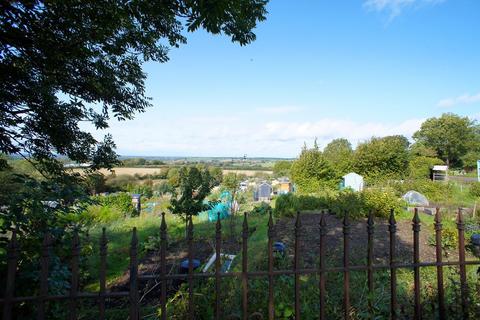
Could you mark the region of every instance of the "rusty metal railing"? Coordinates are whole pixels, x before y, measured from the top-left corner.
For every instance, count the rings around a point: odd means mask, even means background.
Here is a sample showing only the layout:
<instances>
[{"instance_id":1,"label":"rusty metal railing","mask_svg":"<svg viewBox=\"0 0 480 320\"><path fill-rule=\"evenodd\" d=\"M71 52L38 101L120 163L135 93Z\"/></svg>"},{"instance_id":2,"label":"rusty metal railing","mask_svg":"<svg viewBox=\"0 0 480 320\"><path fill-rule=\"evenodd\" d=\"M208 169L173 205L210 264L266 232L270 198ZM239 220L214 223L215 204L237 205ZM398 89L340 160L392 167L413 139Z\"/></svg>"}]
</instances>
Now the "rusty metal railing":
<instances>
[{"instance_id":1,"label":"rusty metal railing","mask_svg":"<svg viewBox=\"0 0 480 320\"><path fill-rule=\"evenodd\" d=\"M458 248L459 260L443 262L442 257L442 220L440 212L437 208L434 225L435 229L436 262L420 262L420 222L418 210L415 209L412 225L413 237L413 263L398 263L396 250L397 224L392 210L388 221L389 243L389 264L374 264L373 258L374 242L374 217L370 214L365 227L368 235L367 246L367 263L363 265L350 265L350 224L348 213L343 216L343 264L339 267L326 267L326 236L328 229L325 214L322 214L319 225L319 262L317 268L302 268L300 262L301 214L297 213L294 231L294 243L293 268L288 270L275 270L273 245L274 229L272 213L268 221L268 267L266 271L248 271L248 244L249 226L246 212L242 224L241 271L221 272L222 225L219 218L215 225L215 271L208 273L195 273L193 267L193 245L194 225L190 216L187 223L188 274L167 274L167 226L163 212L160 229L160 273L156 275L139 275L138 264L138 241L136 228L133 228L130 248L129 291L112 292L107 290L106 281L107 259L107 235L104 227L99 243L100 264L99 269L99 293L79 292L79 267L80 241L77 233L73 234L71 266L71 287L67 295L48 295L49 258L52 241L51 234L45 234L40 259L40 287L37 296L14 297L19 252L17 231L13 231L8 248L7 274L4 295L0 302L3 306L3 319L8 320L16 318L12 311L15 304L24 303L36 303L36 318L42 320L46 318L46 305L47 301L67 300L68 318L74 320L78 318L78 299L90 299L98 301L99 319L103 320L106 316L106 299L119 298L129 298L130 320L140 320L139 281L153 279L160 280L160 307L162 320L168 319L167 309L168 281L181 279L188 284L188 319L195 319L195 306L194 280L214 278L215 302L215 319L263 319L263 315L257 311L249 315L249 279L264 277L268 279L268 295L266 309L266 314L269 320L275 319L275 278L281 275L293 276L294 280L294 316L297 320L301 318L300 275L318 275L319 297L319 319L326 319L326 281L328 273L337 272L343 273L343 314L345 319L350 319L350 271L363 271L367 272L368 302L368 312L373 313L372 301L375 271L385 270L390 272L390 319L399 318L399 307L397 297L397 269L413 269L414 277L414 319L421 319L422 315L420 269L424 267L435 267L437 279L438 314L441 319L445 319L446 312L443 268L449 266L458 266L459 272L462 311L464 319L468 317L469 310L466 265L479 265L480 261L466 261L465 254L464 222L461 210L457 214ZM241 281L242 316L225 316L222 309L221 284L223 278L237 278Z\"/></svg>"}]
</instances>

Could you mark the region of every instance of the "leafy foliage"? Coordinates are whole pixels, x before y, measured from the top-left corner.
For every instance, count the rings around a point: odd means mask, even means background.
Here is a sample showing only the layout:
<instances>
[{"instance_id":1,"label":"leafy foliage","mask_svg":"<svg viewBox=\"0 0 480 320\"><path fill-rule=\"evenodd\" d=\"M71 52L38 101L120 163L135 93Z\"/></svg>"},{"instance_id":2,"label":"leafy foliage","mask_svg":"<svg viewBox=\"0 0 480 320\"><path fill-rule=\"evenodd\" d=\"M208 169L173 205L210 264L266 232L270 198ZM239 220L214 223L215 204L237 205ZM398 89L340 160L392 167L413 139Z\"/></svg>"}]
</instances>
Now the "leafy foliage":
<instances>
[{"instance_id":1,"label":"leafy foliage","mask_svg":"<svg viewBox=\"0 0 480 320\"><path fill-rule=\"evenodd\" d=\"M406 173L408 169L408 150L409 142L404 136L388 136L381 138L373 138L366 142L359 144L355 152L355 160L354 167L357 172L367 177L370 181L392 178L402 178Z\"/></svg>"},{"instance_id":2,"label":"leafy foliage","mask_svg":"<svg viewBox=\"0 0 480 320\"><path fill-rule=\"evenodd\" d=\"M234 42L244 45L256 39L253 30L259 21L265 20L267 0L253 0L187 1L178 0L160 1L103 1L87 2L79 0L57 1L34 0L30 1L10 1L3 4L0 11L0 105L2 112L0 123L0 151L7 154L23 152L38 160L47 171L61 170L61 166L54 166L56 155L65 155L77 162L91 162L94 168L109 167L116 161L113 139L107 135L102 142L96 141L92 135L79 127L79 122L88 121L97 129L107 129L110 116L121 121L131 119L135 113L142 112L151 105L145 94L145 83L146 75L142 70L142 64L146 61L167 62L169 49L186 43L184 28L191 32L201 28L213 34L226 34Z\"/></svg>"},{"instance_id":3,"label":"leafy foliage","mask_svg":"<svg viewBox=\"0 0 480 320\"><path fill-rule=\"evenodd\" d=\"M182 167L179 171L179 176L177 188L173 193L170 209L172 213L185 216L196 215L207 208L207 206L204 202L205 199L209 194L214 182L207 168L200 171L197 167Z\"/></svg>"},{"instance_id":4,"label":"leafy foliage","mask_svg":"<svg viewBox=\"0 0 480 320\"><path fill-rule=\"evenodd\" d=\"M342 218L346 211L353 220L365 216L371 211L376 216L385 218L389 216L391 208L397 213L400 212L404 203L394 194L393 190L387 189L367 189L361 192L355 192L349 189L346 189L339 192L335 192L313 195L301 195L299 196L292 194L281 195L276 199L274 213L278 216L294 216L297 211L310 211L329 210Z\"/></svg>"},{"instance_id":5,"label":"leafy foliage","mask_svg":"<svg viewBox=\"0 0 480 320\"><path fill-rule=\"evenodd\" d=\"M434 149L437 153L439 157L449 165L460 165L462 157L472 148L477 150L480 146L480 137L477 124L467 117L463 117L450 113L446 113L438 118L429 118L424 122L419 130L413 136L416 141L421 143L427 147Z\"/></svg>"},{"instance_id":6,"label":"leafy foliage","mask_svg":"<svg viewBox=\"0 0 480 320\"><path fill-rule=\"evenodd\" d=\"M123 216L128 216L134 213L134 207L132 203L132 196L127 193L118 193L105 196L99 196L94 198L96 202L100 205L104 207L110 207L115 208L119 210Z\"/></svg>"},{"instance_id":7,"label":"leafy foliage","mask_svg":"<svg viewBox=\"0 0 480 320\"><path fill-rule=\"evenodd\" d=\"M291 177L293 181L298 187L298 191L305 194L318 192L326 188L331 188L335 183L333 179L334 178L334 174L329 164L315 142L314 148L309 149L303 148L298 159L293 162L291 170Z\"/></svg>"},{"instance_id":8,"label":"leafy foliage","mask_svg":"<svg viewBox=\"0 0 480 320\"><path fill-rule=\"evenodd\" d=\"M323 153L330 165L335 171L336 177L339 178L346 174L350 172L353 166L353 150L350 142L347 139L342 138L338 139L334 139L324 148Z\"/></svg>"},{"instance_id":9,"label":"leafy foliage","mask_svg":"<svg viewBox=\"0 0 480 320\"><path fill-rule=\"evenodd\" d=\"M475 182L470 184L470 188L469 191L472 196L480 198L480 182Z\"/></svg>"},{"instance_id":10,"label":"leafy foliage","mask_svg":"<svg viewBox=\"0 0 480 320\"><path fill-rule=\"evenodd\" d=\"M290 176L290 173L292 165L292 161L284 160L278 160L280 161L276 161L273 167L273 174L277 177L281 177L286 176L286 177Z\"/></svg>"}]
</instances>

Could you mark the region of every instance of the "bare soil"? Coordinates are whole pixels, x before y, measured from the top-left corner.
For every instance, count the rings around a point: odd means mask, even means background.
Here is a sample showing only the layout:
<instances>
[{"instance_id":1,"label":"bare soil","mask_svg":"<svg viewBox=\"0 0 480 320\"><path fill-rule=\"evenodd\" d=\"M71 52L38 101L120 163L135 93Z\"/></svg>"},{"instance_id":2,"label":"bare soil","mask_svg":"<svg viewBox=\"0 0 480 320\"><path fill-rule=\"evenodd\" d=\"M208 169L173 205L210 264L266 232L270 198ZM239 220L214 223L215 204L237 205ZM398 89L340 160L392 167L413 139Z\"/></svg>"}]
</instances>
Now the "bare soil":
<instances>
[{"instance_id":1,"label":"bare soil","mask_svg":"<svg viewBox=\"0 0 480 320\"><path fill-rule=\"evenodd\" d=\"M321 214L301 214L300 249L300 254L303 259L303 266L306 268L318 265L319 249L319 226ZM330 264L340 266L343 260L343 221L334 215L326 214L326 223L328 231L325 237L326 245L326 255ZM350 264L362 264L366 262L368 237L366 219L350 221L349 247L350 245ZM413 239L412 222L403 220L397 222L396 254L398 263L411 263L413 259ZM384 219L375 219L374 230L374 264L388 263L390 243L388 228L388 221ZM278 221L275 226L275 239L286 244L288 254L293 256L295 218L285 218ZM428 244L428 240L433 233L432 227L422 226L420 234L420 262L432 262L436 261L435 247ZM444 252L444 261L457 260L459 255L455 252Z\"/></svg>"}]
</instances>

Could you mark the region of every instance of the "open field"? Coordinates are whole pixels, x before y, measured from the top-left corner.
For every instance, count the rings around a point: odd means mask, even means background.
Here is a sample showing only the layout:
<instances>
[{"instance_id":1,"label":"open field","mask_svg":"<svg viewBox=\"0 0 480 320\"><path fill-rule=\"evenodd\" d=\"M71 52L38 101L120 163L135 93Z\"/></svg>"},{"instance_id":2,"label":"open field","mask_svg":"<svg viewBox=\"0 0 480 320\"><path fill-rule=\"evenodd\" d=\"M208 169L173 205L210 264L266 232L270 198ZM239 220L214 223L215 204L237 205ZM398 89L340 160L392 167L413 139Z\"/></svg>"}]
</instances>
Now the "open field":
<instances>
[{"instance_id":1,"label":"open field","mask_svg":"<svg viewBox=\"0 0 480 320\"><path fill-rule=\"evenodd\" d=\"M116 167L112 169L118 175L132 175L137 174L141 175L157 173L162 169L160 168L146 168L124 167ZM258 173L267 174L272 174L272 171L266 170L236 170L226 169L222 171L224 175L232 172L241 174L245 174L247 176L253 176ZM110 174L109 170L103 169L99 171L106 175Z\"/></svg>"}]
</instances>

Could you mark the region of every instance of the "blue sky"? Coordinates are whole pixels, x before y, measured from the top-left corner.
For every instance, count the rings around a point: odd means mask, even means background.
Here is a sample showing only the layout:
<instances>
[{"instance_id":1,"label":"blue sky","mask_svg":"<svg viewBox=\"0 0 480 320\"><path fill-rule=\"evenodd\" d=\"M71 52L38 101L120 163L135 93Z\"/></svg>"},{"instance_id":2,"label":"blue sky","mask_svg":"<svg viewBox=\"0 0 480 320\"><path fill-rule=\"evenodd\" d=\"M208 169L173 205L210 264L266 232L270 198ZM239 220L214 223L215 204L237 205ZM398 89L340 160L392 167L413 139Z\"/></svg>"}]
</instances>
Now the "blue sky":
<instances>
[{"instance_id":1,"label":"blue sky","mask_svg":"<svg viewBox=\"0 0 480 320\"><path fill-rule=\"evenodd\" d=\"M257 41L243 48L223 36L212 36L202 31L188 34L188 44L171 50L169 63L146 63L143 69L148 73L147 95L153 98L153 107L129 122L112 122L108 132L112 133L121 155L178 156L256 156L296 157L304 141L311 145L315 136L323 148L332 138L347 137L354 145L373 136L400 134L410 137L424 119L450 112L480 119L480 0L360 0L338 1L298 0L292 1L272 0L268 7L268 18L256 29Z\"/></svg>"}]
</instances>

